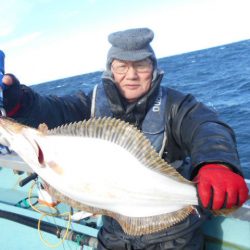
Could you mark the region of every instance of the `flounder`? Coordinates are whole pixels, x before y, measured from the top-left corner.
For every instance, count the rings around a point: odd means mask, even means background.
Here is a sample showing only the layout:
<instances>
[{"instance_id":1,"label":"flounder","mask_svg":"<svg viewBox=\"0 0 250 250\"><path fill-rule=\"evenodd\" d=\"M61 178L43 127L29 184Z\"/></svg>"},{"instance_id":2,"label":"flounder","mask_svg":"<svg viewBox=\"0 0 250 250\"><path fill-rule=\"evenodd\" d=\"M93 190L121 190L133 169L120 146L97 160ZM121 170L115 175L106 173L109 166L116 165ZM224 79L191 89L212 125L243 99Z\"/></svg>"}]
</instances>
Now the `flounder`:
<instances>
[{"instance_id":1,"label":"flounder","mask_svg":"<svg viewBox=\"0 0 250 250\"><path fill-rule=\"evenodd\" d=\"M164 161L154 149L147 138L135 127L123 121L112 118L91 119L62 126L45 132L19 124L8 119L0 118L0 143L7 146L18 154L43 180L49 184L50 191L55 198L70 205L75 208L93 213L111 216L119 222L125 232L130 235L139 235L153 233L168 228L185 219L194 209L194 205L198 204L197 192L194 184L184 178L172 167Z\"/></svg>"}]
</instances>

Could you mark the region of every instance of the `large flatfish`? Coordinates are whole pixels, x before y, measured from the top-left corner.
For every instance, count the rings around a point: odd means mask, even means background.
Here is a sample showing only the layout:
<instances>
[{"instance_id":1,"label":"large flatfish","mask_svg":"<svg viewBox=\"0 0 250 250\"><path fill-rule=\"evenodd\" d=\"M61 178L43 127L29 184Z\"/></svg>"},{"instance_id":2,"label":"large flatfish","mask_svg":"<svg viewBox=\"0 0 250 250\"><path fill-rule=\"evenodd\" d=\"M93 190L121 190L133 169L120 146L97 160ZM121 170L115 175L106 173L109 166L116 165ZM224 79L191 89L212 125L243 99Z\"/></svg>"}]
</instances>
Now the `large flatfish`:
<instances>
[{"instance_id":1,"label":"large flatfish","mask_svg":"<svg viewBox=\"0 0 250 250\"><path fill-rule=\"evenodd\" d=\"M127 234L134 235L153 233L168 228L185 219L194 209L193 205L198 205L197 191L194 184L184 178L172 167L163 160L151 145L148 139L135 127L125 122L112 118L92 119L66 125L44 132L40 130L28 127L4 118L0 118L0 142L16 152L50 187L50 191L56 199L69 204L73 207L93 213L111 216L117 220Z\"/></svg>"}]
</instances>

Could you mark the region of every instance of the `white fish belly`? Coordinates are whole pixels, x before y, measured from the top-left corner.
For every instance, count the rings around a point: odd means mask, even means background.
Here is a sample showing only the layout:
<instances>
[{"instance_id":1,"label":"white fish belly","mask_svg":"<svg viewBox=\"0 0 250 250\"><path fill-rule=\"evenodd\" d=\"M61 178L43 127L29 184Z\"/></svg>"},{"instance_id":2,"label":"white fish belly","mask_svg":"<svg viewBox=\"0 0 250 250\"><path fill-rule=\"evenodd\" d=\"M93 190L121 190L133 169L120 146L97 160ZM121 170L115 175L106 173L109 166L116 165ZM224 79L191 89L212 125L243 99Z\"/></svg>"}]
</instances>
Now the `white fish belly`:
<instances>
[{"instance_id":1,"label":"white fish belly","mask_svg":"<svg viewBox=\"0 0 250 250\"><path fill-rule=\"evenodd\" d=\"M34 170L51 185L63 194L67 195L73 199L88 205L105 209L131 217L141 217L157 215L175 211L189 205L197 205L197 200L196 191L194 186L187 183L183 183L170 178L142 165L133 155L120 146L108 141L93 138L53 136L46 136L46 139L41 137L35 138L41 148L44 154L45 163L54 162L63 170L61 174L55 171L48 166Z\"/></svg>"}]
</instances>

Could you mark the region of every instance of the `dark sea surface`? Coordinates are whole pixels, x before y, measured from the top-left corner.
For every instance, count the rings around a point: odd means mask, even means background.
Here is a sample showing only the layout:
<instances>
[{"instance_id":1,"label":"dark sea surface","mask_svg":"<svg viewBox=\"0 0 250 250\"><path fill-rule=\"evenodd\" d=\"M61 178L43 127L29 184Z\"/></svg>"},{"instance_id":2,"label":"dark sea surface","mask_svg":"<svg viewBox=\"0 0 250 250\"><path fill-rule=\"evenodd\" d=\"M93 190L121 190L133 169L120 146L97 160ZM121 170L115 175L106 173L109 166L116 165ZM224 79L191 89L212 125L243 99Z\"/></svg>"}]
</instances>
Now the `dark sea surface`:
<instances>
[{"instance_id":1,"label":"dark sea surface","mask_svg":"<svg viewBox=\"0 0 250 250\"><path fill-rule=\"evenodd\" d=\"M165 73L163 84L186 93L192 93L198 100L203 102L217 111L223 120L227 122L235 130L239 153L244 173L246 178L250 179L250 80L250 40L247 40L239 42L211 48L159 59L158 65ZM57 95L72 94L79 90L89 92L95 84L99 83L101 78L102 72L95 72L35 85L31 86L33 89L42 94L53 94Z\"/></svg>"}]
</instances>

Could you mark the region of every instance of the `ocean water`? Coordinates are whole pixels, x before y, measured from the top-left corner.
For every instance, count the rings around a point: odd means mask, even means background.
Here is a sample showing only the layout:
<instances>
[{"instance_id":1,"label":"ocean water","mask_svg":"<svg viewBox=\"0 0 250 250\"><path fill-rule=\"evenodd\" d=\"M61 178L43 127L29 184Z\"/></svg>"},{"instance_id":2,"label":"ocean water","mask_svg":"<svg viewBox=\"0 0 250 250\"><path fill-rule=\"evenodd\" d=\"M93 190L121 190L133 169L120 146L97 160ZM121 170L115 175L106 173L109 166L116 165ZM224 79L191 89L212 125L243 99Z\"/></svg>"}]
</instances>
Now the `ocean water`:
<instances>
[{"instance_id":1,"label":"ocean water","mask_svg":"<svg viewBox=\"0 0 250 250\"><path fill-rule=\"evenodd\" d=\"M186 93L192 93L198 100L203 102L217 111L223 120L227 122L235 131L239 153L244 174L248 178L250 178L250 79L250 40L246 40L239 42L225 45L207 49L159 59L158 64L160 69L164 70L165 74L162 84ZM57 95L72 94L79 90L89 92L95 84L99 83L102 72L91 73L53 81L32 86L33 89L42 94L53 94Z\"/></svg>"}]
</instances>

